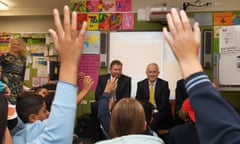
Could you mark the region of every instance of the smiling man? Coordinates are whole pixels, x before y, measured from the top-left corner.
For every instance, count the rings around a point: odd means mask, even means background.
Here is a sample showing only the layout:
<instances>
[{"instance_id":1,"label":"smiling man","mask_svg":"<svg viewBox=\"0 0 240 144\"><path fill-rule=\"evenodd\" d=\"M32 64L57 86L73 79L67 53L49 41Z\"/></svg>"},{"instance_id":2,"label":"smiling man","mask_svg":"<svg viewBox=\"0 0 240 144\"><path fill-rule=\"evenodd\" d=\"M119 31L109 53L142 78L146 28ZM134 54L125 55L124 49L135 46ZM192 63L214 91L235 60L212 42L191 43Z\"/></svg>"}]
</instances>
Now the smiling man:
<instances>
[{"instance_id":1,"label":"smiling man","mask_svg":"<svg viewBox=\"0 0 240 144\"><path fill-rule=\"evenodd\" d=\"M116 91L111 94L115 99L115 101L119 101L121 98L126 97L130 97L131 87L131 78L128 76L122 74L122 65L121 61L117 60L113 60L110 65L109 74L101 75L99 77L97 87L95 93L95 99L98 100L100 96L102 96L103 93L108 79L116 78L117 82L117 86Z\"/></svg>"},{"instance_id":2,"label":"smiling man","mask_svg":"<svg viewBox=\"0 0 240 144\"><path fill-rule=\"evenodd\" d=\"M139 82L138 82L137 86L136 99L143 101L147 101L151 102L154 106L155 108L155 112L153 116L153 121L151 125L151 128L156 131L160 129L167 129L171 127L171 113L169 101L170 90L169 89L168 82L162 79L158 78L159 74L160 74L159 67L156 63L149 63L146 69L146 74L147 78Z\"/></svg>"}]
</instances>

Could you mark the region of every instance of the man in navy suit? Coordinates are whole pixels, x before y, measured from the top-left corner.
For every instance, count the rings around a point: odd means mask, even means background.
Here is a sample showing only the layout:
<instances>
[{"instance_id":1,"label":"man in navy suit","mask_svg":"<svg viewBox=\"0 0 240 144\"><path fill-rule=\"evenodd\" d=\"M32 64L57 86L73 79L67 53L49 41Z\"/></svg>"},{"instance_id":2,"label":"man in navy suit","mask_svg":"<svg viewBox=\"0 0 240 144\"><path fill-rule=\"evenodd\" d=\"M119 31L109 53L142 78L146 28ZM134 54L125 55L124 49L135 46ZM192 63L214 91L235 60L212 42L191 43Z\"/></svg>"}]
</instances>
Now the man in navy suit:
<instances>
[{"instance_id":1,"label":"man in navy suit","mask_svg":"<svg viewBox=\"0 0 240 144\"><path fill-rule=\"evenodd\" d=\"M153 116L153 121L151 124L151 128L156 131L160 129L169 129L171 126L171 112L169 100L170 91L169 89L168 82L162 79L158 78L160 72L159 71L159 66L155 63L151 63L146 67L146 72L147 78L139 82L138 82L137 86L136 99L141 100L150 101L151 103L150 96L150 85L153 84L153 98L152 102L155 107L155 112Z\"/></svg>"},{"instance_id":2,"label":"man in navy suit","mask_svg":"<svg viewBox=\"0 0 240 144\"><path fill-rule=\"evenodd\" d=\"M103 93L108 79L115 78L117 78L117 86L116 91L112 93L112 95L115 99L115 101L117 101L124 97L130 97L131 87L131 78L127 76L122 74L122 63L118 60L113 60L110 65L110 72L109 74L101 75L99 77L95 93L95 97L96 101L101 97Z\"/></svg>"}]
</instances>

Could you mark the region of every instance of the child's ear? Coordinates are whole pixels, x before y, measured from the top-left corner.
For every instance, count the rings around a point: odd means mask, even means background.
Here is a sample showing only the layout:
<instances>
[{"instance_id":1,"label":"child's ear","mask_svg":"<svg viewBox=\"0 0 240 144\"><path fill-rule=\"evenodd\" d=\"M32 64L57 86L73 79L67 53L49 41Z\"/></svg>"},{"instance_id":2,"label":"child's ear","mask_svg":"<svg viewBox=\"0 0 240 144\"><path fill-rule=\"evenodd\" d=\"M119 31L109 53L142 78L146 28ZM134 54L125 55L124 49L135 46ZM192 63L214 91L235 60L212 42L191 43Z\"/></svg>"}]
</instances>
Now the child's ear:
<instances>
[{"instance_id":1,"label":"child's ear","mask_svg":"<svg viewBox=\"0 0 240 144\"><path fill-rule=\"evenodd\" d=\"M146 131L148 126L146 120L144 123L144 124L145 129Z\"/></svg>"},{"instance_id":2,"label":"child's ear","mask_svg":"<svg viewBox=\"0 0 240 144\"><path fill-rule=\"evenodd\" d=\"M38 118L36 114L30 114L29 117L29 122L32 123L33 123L38 120Z\"/></svg>"},{"instance_id":3,"label":"child's ear","mask_svg":"<svg viewBox=\"0 0 240 144\"><path fill-rule=\"evenodd\" d=\"M153 121L153 116L152 116L149 123L150 125Z\"/></svg>"}]
</instances>

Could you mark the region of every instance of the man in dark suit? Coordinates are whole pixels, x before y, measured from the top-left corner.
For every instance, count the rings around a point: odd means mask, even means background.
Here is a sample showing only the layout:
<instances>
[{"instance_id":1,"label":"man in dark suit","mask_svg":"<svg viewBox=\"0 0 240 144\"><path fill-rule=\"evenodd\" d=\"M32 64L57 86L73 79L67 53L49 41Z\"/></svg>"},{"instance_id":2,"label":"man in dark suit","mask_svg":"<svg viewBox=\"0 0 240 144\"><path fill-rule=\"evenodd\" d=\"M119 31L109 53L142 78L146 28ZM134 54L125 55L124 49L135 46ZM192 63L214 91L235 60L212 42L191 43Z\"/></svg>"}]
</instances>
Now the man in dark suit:
<instances>
[{"instance_id":1,"label":"man in dark suit","mask_svg":"<svg viewBox=\"0 0 240 144\"><path fill-rule=\"evenodd\" d=\"M155 107L155 112L153 116L153 121L150 126L153 130L157 131L160 129L169 129L171 126L171 112L169 100L170 91L169 89L168 82L159 78L158 78L160 71L159 73L159 68L157 64L155 63L150 63L147 67L146 72L147 78L139 82L138 82L137 86L136 99L141 100L150 101ZM151 86L149 85L153 85L153 97L151 101L151 96L150 92Z\"/></svg>"},{"instance_id":2,"label":"man in dark suit","mask_svg":"<svg viewBox=\"0 0 240 144\"><path fill-rule=\"evenodd\" d=\"M108 79L115 78L117 78L117 87L116 91L112 93L112 97L113 95L115 99L115 101L117 101L124 97L130 97L131 87L131 78L127 76L122 74L122 63L118 60L113 60L110 65L110 72L109 74L101 75L99 77L98 82L95 93L95 97L96 101L101 97L103 93Z\"/></svg>"}]
</instances>

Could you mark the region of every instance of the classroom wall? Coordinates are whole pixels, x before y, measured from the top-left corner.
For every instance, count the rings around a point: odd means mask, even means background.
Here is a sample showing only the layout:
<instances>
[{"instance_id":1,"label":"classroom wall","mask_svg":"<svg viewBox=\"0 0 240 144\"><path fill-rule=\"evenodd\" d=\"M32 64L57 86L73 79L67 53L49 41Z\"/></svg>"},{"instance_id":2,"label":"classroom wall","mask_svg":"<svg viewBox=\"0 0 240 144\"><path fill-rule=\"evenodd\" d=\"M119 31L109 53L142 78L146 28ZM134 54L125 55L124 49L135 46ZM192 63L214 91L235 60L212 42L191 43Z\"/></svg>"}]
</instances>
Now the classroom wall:
<instances>
[{"instance_id":1,"label":"classroom wall","mask_svg":"<svg viewBox=\"0 0 240 144\"><path fill-rule=\"evenodd\" d=\"M45 9L42 9L42 16L39 11L36 16L36 11L34 8L28 8L28 10L26 11L21 12L22 16L0 16L0 32L47 32L48 28L53 27L53 25L52 12L47 12L47 14ZM210 2L214 3L210 6L206 7L191 7L187 10L189 11L231 11L240 10L240 3L235 0L219 0L216 2L208 0L202 0L202 2ZM170 7L182 8L182 4L183 0L141 0L141 2L138 1L140 0L132 0L132 11L136 13L138 9L146 8L148 6L155 5L161 3L167 3L167 6ZM11 13L13 14L20 15L20 12L16 11L15 11ZM144 24L148 22L140 22L140 24L137 23L139 27L144 28L146 27L141 27L141 23L143 23ZM7 13L7 11L3 11L0 13ZM185 2L189 2L188 0ZM194 2L194 0L191 1Z\"/></svg>"},{"instance_id":2,"label":"classroom wall","mask_svg":"<svg viewBox=\"0 0 240 144\"><path fill-rule=\"evenodd\" d=\"M0 16L0 32L47 32L48 28L54 27L53 24L52 14L50 13L49 15L27 16ZM214 6L201 8L190 8L189 11L193 10L194 11L229 11L240 10L240 3L236 3L236 0L218 0L222 4L218 4L214 3ZM136 17L136 13L135 15L135 24L134 29L137 30L161 30L162 25L161 24L157 22L153 22L137 21ZM136 12L138 8L146 8L144 7L149 6L152 4L156 3L156 0L141 0L141 2L138 1L140 0L132 0L133 4L133 12ZM240 92L222 92L224 98L225 98L231 101L235 104L239 106L240 106ZM90 105L88 104L86 105L80 105L78 111L77 115L79 116L80 115L87 112L90 112ZM167 2L169 7L170 6L177 7L181 7L181 2L183 1L169 0L163 0L160 2ZM94 91L91 91L85 99L90 100L94 98ZM206 70L211 79L213 71L211 70ZM106 73L108 69L101 69L101 73Z\"/></svg>"},{"instance_id":3,"label":"classroom wall","mask_svg":"<svg viewBox=\"0 0 240 144\"><path fill-rule=\"evenodd\" d=\"M50 28L54 28L53 21L53 16L52 16L48 15L50 16L0 16L0 32L48 32L49 27Z\"/></svg>"}]
</instances>

